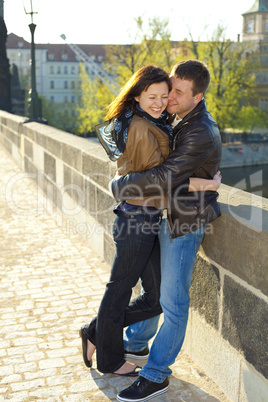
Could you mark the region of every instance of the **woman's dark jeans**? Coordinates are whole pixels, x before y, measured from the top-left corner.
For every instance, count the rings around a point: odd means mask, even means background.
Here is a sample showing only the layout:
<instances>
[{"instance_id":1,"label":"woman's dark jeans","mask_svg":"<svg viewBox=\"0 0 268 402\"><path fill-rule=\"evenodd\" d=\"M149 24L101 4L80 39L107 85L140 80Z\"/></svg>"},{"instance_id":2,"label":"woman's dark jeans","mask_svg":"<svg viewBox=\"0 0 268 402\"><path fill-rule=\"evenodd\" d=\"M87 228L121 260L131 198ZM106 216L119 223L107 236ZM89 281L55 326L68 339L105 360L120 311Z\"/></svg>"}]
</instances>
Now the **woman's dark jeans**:
<instances>
[{"instance_id":1,"label":"woman's dark jeans","mask_svg":"<svg viewBox=\"0 0 268 402\"><path fill-rule=\"evenodd\" d=\"M91 323L82 328L84 334L96 346L97 354L97 369L104 373L114 372L124 364L123 327L153 317L163 312L159 303L161 278L160 267L160 252L158 235L161 219L161 212L154 209L154 214L150 214L148 210L141 207L132 212L117 211L117 216L113 225L113 235L116 249L109 282L106 285L106 289L98 311L98 316L93 319ZM137 284L140 277L144 293L130 302L133 287Z\"/></svg>"}]
</instances>

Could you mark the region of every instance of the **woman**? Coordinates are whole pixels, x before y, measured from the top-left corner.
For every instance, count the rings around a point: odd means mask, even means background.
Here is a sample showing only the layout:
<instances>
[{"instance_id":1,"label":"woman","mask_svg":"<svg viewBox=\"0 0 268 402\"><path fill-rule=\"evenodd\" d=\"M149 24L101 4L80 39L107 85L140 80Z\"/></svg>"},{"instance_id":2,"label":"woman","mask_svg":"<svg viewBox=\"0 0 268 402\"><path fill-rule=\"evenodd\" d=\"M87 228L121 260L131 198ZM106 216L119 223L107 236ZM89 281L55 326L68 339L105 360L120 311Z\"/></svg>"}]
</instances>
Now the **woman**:
<instances>
[{"instance_id":1,"label":"woman","mask_svg":"<svg viewBox=\"0 0 268 402\"><path fill-rule=\"evenodd\" d=\"M107 285L99 310L98 315L92 322L81 329L80 334L82 339L83 355L85 363L89 368L92 364L91 356L97 348L97 367L100 372L129 376L134 376L138 375L135 365L124 360L123 327L135 322L156 316L162 312L159 302L160 276L160 260L158 234L163 209L168 207L166 197L162 194L158 197L151 197L146 199L141 197L119 204L115 209L116 217L113 228L113 234L116 250L111 272L110 280ZM138 70L126 84L110 106L107 115L109 121L98 126L97 131L101 142L109 156L112 160L116 160L119 174L124 175L131 172L145 170L162 163L169 153L169 146L172 135L172 128L167 123L168 116L166 110L171 84L167 73L159 67L149 65ZM140 278L144 293L129 304L132 290ZM204 183L204 179L190 179L190 186ZM131 308L132 305L139 306L134 315Z\"/></svg>"}]
</instances>

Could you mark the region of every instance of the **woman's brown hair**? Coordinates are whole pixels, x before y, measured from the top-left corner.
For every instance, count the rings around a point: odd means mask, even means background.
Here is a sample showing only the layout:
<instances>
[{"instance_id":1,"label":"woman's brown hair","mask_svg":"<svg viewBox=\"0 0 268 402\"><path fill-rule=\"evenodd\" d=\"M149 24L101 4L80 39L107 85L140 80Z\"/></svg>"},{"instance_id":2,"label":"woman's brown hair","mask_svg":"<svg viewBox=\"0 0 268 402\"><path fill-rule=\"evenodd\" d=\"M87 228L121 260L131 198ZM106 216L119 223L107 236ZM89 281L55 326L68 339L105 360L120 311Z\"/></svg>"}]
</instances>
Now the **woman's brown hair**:
<instances>
[{"instance_id":1,"label":"woman's brown hair","mask_svg":"<svg viewBox=\"0 0 268 402\"><path fill-rule=\"evenodd\" d=\"M169 92L171 89L171 84L170 79L167 73L163 69L153 65L148 65L139 69L129 80L123 87L118 95L111 103L108 110L107 115L106 114L107 119L111 119L120 115L124 109L129 108L133 110L136 103L135 97L138 97L142 92L147 90L150 85L157 83L166 82L168 86Z\"/></svg>"}]
</instances>

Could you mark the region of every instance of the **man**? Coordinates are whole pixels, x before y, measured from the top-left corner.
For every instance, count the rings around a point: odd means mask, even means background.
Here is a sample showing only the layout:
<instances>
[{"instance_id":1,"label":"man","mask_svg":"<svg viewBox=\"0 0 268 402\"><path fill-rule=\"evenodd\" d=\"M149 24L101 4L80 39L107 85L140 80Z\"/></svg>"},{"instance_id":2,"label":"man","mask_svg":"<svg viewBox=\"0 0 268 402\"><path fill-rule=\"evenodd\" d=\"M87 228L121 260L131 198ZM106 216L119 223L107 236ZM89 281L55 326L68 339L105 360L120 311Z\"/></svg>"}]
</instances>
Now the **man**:
<instances>
[{"instance_id":1,"label":"man","mask_svg":"<svg viewBox=\"0 0 268 402\"><path fill-rule=\"evenodd\" d=\"M206 225L218 217L221 213L217 202L218 192L208 191L191 193L180 186L191 176L212 179L219 168L221 156L221 139L217 125L207 110L205 102L203 97L209 84L210 78L208 68L201 62L194 59L176 64L171 73L172 89L169 95L168 112L181 121L174 127L173 148L168 158L160 165L144 172L129 174L112 182L112 190L115 198L122 200L141 195L141 189L143 196L154 196L160 193L169 194L168 218L162 220L159 236L161 251L161 294L160 301L164 315L164 321L157 334L152 345L147 363L140 372L140 376L131 386L120 392L117 396L118 401L143 401L159 395L167 391L169 386L168 376L172 373L169 367L175 360L183 344L187 324L190 299L188 294L191 282L193 267L198 249L203 239ZM145 333L152 335L153 319L142 322L140 326ZM139 336L136 332L135 337L138 341ZM143 342L146 337L141 335ZM130 344L126 347L130 351Z\"/></svg>"}]
</instances>

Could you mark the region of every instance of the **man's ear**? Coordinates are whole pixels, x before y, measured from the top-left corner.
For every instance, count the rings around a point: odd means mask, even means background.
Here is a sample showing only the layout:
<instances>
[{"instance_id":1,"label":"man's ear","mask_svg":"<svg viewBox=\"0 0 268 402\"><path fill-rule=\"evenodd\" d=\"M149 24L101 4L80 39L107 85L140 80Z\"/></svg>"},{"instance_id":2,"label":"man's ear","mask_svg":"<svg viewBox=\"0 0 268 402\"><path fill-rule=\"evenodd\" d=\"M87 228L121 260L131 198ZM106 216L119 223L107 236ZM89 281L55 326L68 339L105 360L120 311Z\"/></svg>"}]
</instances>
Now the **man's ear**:
<instances>
[{"instance_id":1,"label":"man's ear","mask_svg":"<svg viewBox=\"0 0 268 402\"><path fill-rule=\"evenodd\" d=\"M201 101L203 97L203 93L199 93L194 96L196 103L197 104Z\"/></svg>"}]
</instances>

